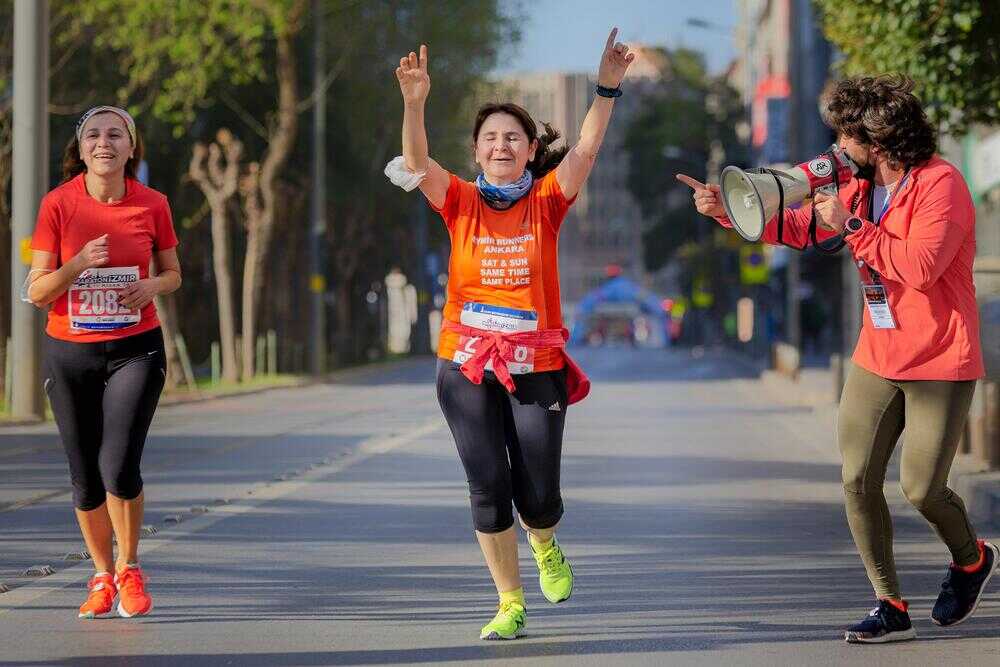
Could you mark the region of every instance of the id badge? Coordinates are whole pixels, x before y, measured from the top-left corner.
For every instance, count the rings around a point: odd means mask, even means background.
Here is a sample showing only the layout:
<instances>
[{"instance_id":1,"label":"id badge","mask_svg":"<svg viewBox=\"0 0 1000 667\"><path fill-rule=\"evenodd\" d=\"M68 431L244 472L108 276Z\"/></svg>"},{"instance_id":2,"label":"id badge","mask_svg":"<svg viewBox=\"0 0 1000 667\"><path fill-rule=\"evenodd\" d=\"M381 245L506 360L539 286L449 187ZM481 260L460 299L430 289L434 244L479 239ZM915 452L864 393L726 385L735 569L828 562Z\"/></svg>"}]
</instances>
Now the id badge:
<instances>
[{"instance_id":1,"label":"id badge","mask_svg":"<svg viewBox=\"0 0 1000 667\"><path fill-rule=\"evenodd\" d=\"M486 304L469 302L464 305L460 318L461 324L479 329L509 333L515 333L538 330L538 313L531 310L522 310ZM532 373L534 369L535 349L525 346L514 346L510 358L504 358L511 375ZM453 358L454 362L462 364L474 355L482 338L474 337L460 336L459 345ZM489 371L494 370L491 360L484 368Z\"/></svg>"},{"instance_id":2,"label":"id badge","mask_svg":"<svg viewBox=\"0 0 1000 667\"><path fill-rule=\"evenodd\" d=\"M862 284L863 295L872 323L876 329L893 329L897 328L888 301L885 286L881 284L870 284Z\"/></svg>"},{"instance_id":3,"label":"id badge","mask_svg":"<svg viewBox=\"0 0 1000 667\"><path fill-rule=\"evenodd\" d=\"M93 268L82 272L71 285L68 292L70 331L74 333L116 330L136 325L140 322L141 314L138 309L131 309L121 304L122 293L130 286L139 280L139 266L127 267Z\"/></svg>"}]
</instances>

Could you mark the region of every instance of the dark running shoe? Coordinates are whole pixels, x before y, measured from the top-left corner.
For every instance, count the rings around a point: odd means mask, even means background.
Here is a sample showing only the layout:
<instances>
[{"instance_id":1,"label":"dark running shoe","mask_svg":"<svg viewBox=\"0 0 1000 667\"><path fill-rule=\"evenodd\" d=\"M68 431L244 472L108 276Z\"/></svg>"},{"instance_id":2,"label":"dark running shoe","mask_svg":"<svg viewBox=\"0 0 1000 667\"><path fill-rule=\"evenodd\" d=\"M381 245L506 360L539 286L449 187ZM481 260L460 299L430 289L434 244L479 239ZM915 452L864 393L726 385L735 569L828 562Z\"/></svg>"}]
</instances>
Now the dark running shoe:
<instances>
[{"instance_id":1,"label":"dark running shoe","mask_svg":"<svg viewBox=\"0 0 1000 667\"><path fill-rule=\"evenodd\" d=\"M907 612L900 610L892 604L884 600L879 600L877 607L870 611L867 617L861 622L847 629L845 633L845 640L849 643L882 643L915 639L916 635Z\"/></svg>"},{"instance_id":2,"label":"dark running shoe","mask_svg":"<svg viewBox=\"0 0 1000 667\"><path fill-rule=\"evenodd\" d=\"M979 544L984 555L983 562L979 569L973 572L965 572L952 563L942 584L942 588L931 615L933 622L941 626L951 626L963 622L973 614L979 603L988 582L997 568L1000 557L1000 549L994 544L980 540Z\"/></svg>"}]
</instances>

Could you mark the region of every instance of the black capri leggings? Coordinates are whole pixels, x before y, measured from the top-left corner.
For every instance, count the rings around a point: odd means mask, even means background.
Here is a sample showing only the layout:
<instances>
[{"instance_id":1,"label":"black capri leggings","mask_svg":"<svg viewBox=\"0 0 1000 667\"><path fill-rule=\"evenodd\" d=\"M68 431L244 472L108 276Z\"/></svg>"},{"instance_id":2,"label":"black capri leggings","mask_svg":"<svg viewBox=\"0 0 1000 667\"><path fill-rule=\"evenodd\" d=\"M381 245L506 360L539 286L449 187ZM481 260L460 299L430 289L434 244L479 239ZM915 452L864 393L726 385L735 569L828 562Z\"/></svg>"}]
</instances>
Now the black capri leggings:
<instances>
[{"instance_id":1,"label":"black capri leggings","mask_svg":"<svg viewBox=\"0 0 1000 667\"><path fill-rule=\"evenodd\" d=\"M80 343L65 341L45 336L45 386L69 463L75 506L81 510L92 510L102 506L108 493L127 500L136 498L142 490L140 460L147 433L165 380L166 365L162 331L158 329L108 342Z\"/></svg>"},{"instance_id":2,"label":"black capri leggings","mask_svg":"<svg viewBox=\"0 0 1000 667\"><path fill-rule=\"evenodd\" d=\"M474 526L479 532L490 533L502 532L513 525L512 501L526 526L539 529L553 527L563 514L560 486L561 449L567 402L565 371L542 372L515 376L516 392L511 396L490 371L486 373L482 384L476 386L462 374L457 364L439 358L437 369L437 392L440 405L454 437L468 480Z\"/></svg>"}]
</instances>

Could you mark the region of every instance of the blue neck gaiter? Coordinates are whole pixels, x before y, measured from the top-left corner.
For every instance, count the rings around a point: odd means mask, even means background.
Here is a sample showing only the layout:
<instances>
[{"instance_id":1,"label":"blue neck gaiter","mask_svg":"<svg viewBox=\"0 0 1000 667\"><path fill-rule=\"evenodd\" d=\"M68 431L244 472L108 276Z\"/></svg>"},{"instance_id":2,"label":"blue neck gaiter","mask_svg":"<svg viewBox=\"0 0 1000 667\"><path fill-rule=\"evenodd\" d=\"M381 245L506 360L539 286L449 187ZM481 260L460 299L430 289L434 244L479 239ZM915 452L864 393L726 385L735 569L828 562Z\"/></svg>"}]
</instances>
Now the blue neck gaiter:
<instances>
[{"instance_id":1,"label":"blue neck gaiter","mask_svg":"<svg viewBox=\"0 0 1000 667\"><path fill-rule=\"evenodd\" d=\"M518 180L509 184L498 186L489 183L481 172L476 179L476 185L482 197L491 203L502 206L512 204L528 193L533 183L533 177L530 171L526 169Z\"/></svg>"}]
</instances>

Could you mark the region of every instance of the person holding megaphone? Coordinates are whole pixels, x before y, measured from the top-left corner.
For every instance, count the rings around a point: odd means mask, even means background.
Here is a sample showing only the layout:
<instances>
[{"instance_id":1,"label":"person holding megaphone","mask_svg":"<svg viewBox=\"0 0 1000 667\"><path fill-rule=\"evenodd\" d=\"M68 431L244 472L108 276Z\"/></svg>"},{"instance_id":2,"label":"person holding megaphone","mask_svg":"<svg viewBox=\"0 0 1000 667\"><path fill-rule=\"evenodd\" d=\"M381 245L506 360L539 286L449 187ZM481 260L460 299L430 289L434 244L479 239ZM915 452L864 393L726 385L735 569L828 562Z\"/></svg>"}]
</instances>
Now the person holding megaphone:
<instances>
[{"instance_id":1,"label":"person holding megaphone","mask_svg":"<svg viewBox=\"0 0 1000 667\"><path fill-rule=\"evenodd\" d=\"M984 374L972 265L975 255L975 211L969 190L959 170L938 156L935 130L927 120L911 79L897 75L848 79L837 82L820 100L824 120L838 135L832 152L787 172L767 170L754 174L727 167L721 187L678 174L677 178L692 188L696 210L752 239L804 249L811 243L827 251L847 245L857 263L866 305L862 328L839 406L838 431L848 523L877 598L877 607L844 634L847 642L880 643L915 638L897 575L892 550L892 526L883 489L888 462L905 425L899 480L905 497L926 519L950 551L952 560L930 618L940 626L957 625L973 614L1000 559L998 547L977 537L961 498L947 486L947 478L963 432L976 383ZM811 193L814 199L795 211L783 205L800 201ZM827 192L830 180L838 190Z\"/></svg>"}]
</instances>

